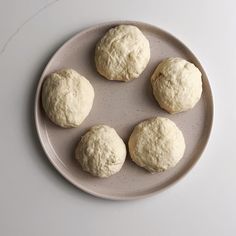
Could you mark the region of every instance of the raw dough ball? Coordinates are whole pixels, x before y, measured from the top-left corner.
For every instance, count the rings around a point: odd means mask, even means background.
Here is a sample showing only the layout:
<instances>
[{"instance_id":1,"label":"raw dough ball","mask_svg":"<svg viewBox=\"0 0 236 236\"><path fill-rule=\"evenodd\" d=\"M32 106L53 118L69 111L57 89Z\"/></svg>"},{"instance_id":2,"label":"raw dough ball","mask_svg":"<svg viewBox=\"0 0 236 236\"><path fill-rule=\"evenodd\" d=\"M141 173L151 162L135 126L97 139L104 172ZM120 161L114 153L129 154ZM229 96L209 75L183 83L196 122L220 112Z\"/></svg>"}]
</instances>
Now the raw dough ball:
<instances>
[{"instance_id":1,"label":"raw dough ball","mask_svg":"<svg viewBox=\"0 0 236 236\"><path fill-rule=\"evenodd\" d=\"M160 63L157 67L154 73L151 78L151 81L153 89L153 93L160 106L164 109L170 113L175 113L185 111L194 107L194 106L199 100L201 96L202 90L202 84L201 73L197 67L193 64L183 59L179 58L168 58Z\"/></svg>"},{"instance_id":2,"label":"raw dough ball","mask_svg":"<svg viewBox=\"0 0 236 236\"><path fill-rule=\"evenodd\" d=\"M95 176L102 177L108 177L120 171L121 168L125 160L126 156L126 147L123 141L116 132L115 129L105 125L98 125L92 127L81 139L76 149L76 158L79 162L82 168L86 171L90 173Z\"/></svg>"},{"instance_id":3,"label":"raw dough ball","mask_svg":"<svg viewBox=\"0 0 236 236\"><path fill-rule=\"evenodd\" d=\"M96 47L95 54L95 61L98 72L105 77L110 80L129 81L138 77L143 71L147 65L150 58L150 51L149 42L143 34L136 26L128 25L121 25L116 27L109 30L105 35L99 42Z\"/></svg>"},{"instance_id":4,"label":"raw dough ball","mask_svg":"<svg viewBox=\"0 0 236 236\"><path fill-rule=\"evenodd\" d=\"M166 170L171 167L175 166L183 156L185 149L185 143L183 135L179 128L170 120L166 118L157 117L142 122L135 127L130 137L129 142L129 149L130 155L133 161L138 165L146 169L151 172L161 172Z\"/></svg>"},{"instance_id":5,"label":"raw dough ball","mask_svg":"<svg viewBox=\"0 0 236 236\"><path fill-rule=\"evenodd\" d=\"M51 120L56 124L60 126L65 128L76 127L80 125L87 116L92 108L94 96L94 90L91 84L86 78L79 74L75 71L71 69L65 69L60 71L53 73L48 76L44 82L42 90L42 101L43 107L46 113Z\"/></svg>"}]
</instances>

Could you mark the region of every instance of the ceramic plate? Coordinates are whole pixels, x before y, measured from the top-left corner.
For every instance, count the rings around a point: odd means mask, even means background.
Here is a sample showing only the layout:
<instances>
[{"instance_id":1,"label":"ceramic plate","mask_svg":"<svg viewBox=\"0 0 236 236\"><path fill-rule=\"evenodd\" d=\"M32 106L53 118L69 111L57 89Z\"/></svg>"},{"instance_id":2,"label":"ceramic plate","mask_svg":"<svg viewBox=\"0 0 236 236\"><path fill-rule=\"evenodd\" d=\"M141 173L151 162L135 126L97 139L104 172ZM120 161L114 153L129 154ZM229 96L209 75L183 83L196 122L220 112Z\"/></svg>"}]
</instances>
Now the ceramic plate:
<instances>
[{"instance_id":1,"label":"ceramic plate","mask_svg":"<svg viewBox=\"0 0 236 236\"><path fill-rule=\"evenodd\" d=\"M56 169L68 180L73 184L84 191L99 197L110 199L121 200L138 198L150 195L164 189L174 183L190 170L199 158L208 140L211 129L213 117L213 103L211 91L207 77L200 63L191 51L181 42L173 36L166 32L154 26L145 23L125 21L126 22L118 22L106 23L92 27L78 33L64 44L53 56L46 67L39 81L36 94L35 107L35 116L37 131L43 148L47 156ZM128 155L124 165L120 172L108 178L104 179L96 178L83 171L75 160L74 155L74 150L82 135L92 126L98 124L105 124L114 128L127 144L129 136L137 123L155 116L167 117L176 123L183 133L186 141L186 150L184 156L177 166L162 173L151 174L134 164ZM108 29L120 24L129 24L136 25L144 34L149 39L151 50L151 58L149 63L145 70L139 78L127 83L121 82L109 81L100 76L96 71L94 60L94 54L95 46L98 41L105 33ZM95 90L95 98L92 110L87 118L78 128L66 129L61 128L55 125L48 119L43 110L41 103L41 89L43 81L48 74L62 68L73 68L86 77L91 83ZM203 93L201 99L193 109L179 114L171 115L161 109L153 97L150 82L150 77L159 62L165 58L178 56L184 58L193 63L199 68L202 73L203 87Z\"/></svg>"}]
</instances>

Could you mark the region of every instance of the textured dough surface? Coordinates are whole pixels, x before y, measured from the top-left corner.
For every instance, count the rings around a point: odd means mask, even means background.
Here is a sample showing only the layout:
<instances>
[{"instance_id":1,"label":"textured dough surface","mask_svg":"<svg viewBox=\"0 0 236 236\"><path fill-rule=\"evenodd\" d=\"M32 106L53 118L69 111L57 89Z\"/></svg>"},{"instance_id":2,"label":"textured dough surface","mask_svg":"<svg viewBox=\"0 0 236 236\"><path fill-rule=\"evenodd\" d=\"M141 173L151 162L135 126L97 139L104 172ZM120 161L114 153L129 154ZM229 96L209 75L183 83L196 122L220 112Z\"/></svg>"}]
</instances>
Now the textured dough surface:
<instances>
[{"instance_id":1,"label":"textured dough surface","mask_svg":"<svg viewBox=\"0 0 236 236\"><path fill-rule=\"evenodd\" d=\"M168 119L160 117L156 117L142 122L137 125L134 129L129 139L129 149L130 155L133 161L139 166L144 168L150 172L161 172L166 170L171 167L175 166L183 156L185 149L185 141L182 133L175 123Z\"/></svg>"},{"instance_id":2,"label":"textured dough surface","mask_svg":"<svg viewBox=\"0 0 236 236\"><path fill-rule=\"evenodd\" d=\"M88 172L95 176L102 177L108 177L120 171L121 168L125 160L126 156L126 147L123 141L116 132L115 129L105 125L98 125L92 127L81 139L77 146L75 156L79 162L83 170Z\"/></svg>"},{"instance_id":3,"label":"textured dough surface","mask_svg":"<svg viewBox=\"0 0 236 236\"><path fill-rule=\"evenodd\" d=\"M150 58L150 49L149 42L143 34L136 26L128 25L121 25L110 29L98 43L96 47L95 54L95 61L98 72L106 78L110 80L128 81L137 78L143 71L147 65Z\"/></svg>"},{"instance_id":4,"label":"textured dough surface","mask_svg":"<svg viewBox=\"0 0 236 236\"><path fill-rule=\"evenodd\" d=\"M43 107L46 113L51 120L56 124L60 126L65 128L76 127L80 125L87 116L92 108L94 96L94 90L91 84L86 78L79 74L75 71L71 69L65 69L60 71L53 73L48 76L44 82L42 90L42 101Z\"/></svg>"},{"instance_id":5,"label":"textured dough surface","mask_svg":"<svg viewBox=\"0 0 236 236\"><path fill-rule=\"evenodd\" d=\"M202 84L201 73L197 67L193 64L183 59L179 58L168 58L160 63L157 67L154 73L151 78L151 81L153 89L153 93L160 106L164 109L170 113L176 113L188 110L194 107L199 100L201 96L202 90Z\"/></svg>"}]
</instances>

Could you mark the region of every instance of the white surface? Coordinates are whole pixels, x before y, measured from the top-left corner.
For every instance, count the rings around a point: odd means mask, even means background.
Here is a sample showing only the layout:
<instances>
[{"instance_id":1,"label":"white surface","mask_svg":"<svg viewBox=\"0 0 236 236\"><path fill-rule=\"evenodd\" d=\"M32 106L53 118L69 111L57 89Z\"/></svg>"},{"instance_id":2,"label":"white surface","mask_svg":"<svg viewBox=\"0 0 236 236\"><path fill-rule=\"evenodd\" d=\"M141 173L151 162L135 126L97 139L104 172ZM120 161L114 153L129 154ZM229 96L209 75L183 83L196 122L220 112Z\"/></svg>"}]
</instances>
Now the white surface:
<instances>
[{"instance_id":1,"label":"white surface","mask_svg":"<svg viewBox=\"0 0 236 236\"><path fill-rule=\"evenodd\" d=\"M234 102L236 98L235 90L236 86L236 46L236 26L235 1L193 1L159 1L155 0L149 1L102 0L98 1L67 0L52 1L40 0L0 1L0 101L1 113L0 120L1 140L0 147L1 153L0 176L0 235L6 236L11 235L52 235L94 235L98 236L114 235L167 235L195 236L202 235L236 235L235 217L236 211L236 151L235 147L236 111ZM143 200L123 202L106 201L92 197L76 189L59 175L49 163L39 144L35 131L33 119L33 106L35 90L40 74L53 52L67 39L75 33L88 26L105 21L126 19L142 21L156 25L172 33L188 45L199 58L208 74L214 95L215 109L214 127L209 144L201 159L189 174L173 187L162 193Z\"/></svg>"}]
</instances>

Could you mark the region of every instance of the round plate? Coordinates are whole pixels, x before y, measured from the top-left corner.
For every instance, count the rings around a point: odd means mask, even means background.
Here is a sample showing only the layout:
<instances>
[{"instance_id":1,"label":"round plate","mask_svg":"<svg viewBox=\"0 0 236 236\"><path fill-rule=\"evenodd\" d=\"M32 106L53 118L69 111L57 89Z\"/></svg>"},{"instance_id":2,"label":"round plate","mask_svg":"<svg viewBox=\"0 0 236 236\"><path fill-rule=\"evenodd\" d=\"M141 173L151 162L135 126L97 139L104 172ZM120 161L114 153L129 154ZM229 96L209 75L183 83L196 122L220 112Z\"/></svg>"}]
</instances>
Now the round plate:
<instances>
[{"instance_id":1,"label":"round plate","mask_svg":"<svg viewBox=\"0 0 236 236\"><path fill-rule=\"evenodd\" d=\"M168 33L154 26L139 22L123 21L106 23L89 28L77 34L65 43L53 56L46 67L39 81L36 94L35 107L35 117L37 130L42 146L50 161L61 174L74 185L86 192L103 198L121 200L138 198L150 195L164 189L175 182L186 173L188 172L200 156L207 142L211 130L213 115L213 103L211 91L207 77L202 67L197 59L193 54L184 44ZM75 160L74 155L74 150L82 135L92 126L98 124L105 124L114 128L127 144L129 136L133 128L138 123L153 116L158 116L167 117L175 122L182 131L184 135L186 143L186 148L184 156L177 166L162 173L151 174L134 164L128 154L124 165L120 172L108 178L104 179L96 178L83 171ZM136 25L144 34L149 39L151 50L151 58L149 63L145 70L140 77L130 82L119 82L106 80L97 73L94 62L94 54L95 46L98 41L105 33L110 28L121 24L129 24ZM41 89L43 81L48 74L62 68L73 68L86 77L91 83L95 90L95 97L93 107L89 115L79 128L65 129L61 128L53 124L47 117L42 109L41 100ZM193 63L199 68L202 73L203 87L203 93L201 99L193 109L179 114L171 115L161 109L153 97L150 82L150 77L160 61L168 57L176 57L176 56L184 58Z\"/></svg>"}]
</instances>

